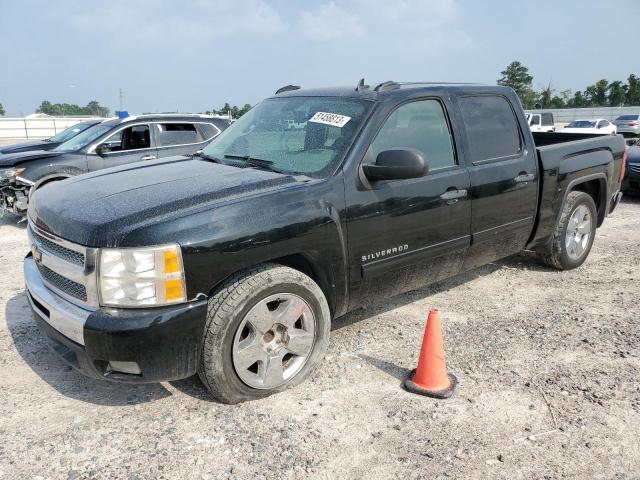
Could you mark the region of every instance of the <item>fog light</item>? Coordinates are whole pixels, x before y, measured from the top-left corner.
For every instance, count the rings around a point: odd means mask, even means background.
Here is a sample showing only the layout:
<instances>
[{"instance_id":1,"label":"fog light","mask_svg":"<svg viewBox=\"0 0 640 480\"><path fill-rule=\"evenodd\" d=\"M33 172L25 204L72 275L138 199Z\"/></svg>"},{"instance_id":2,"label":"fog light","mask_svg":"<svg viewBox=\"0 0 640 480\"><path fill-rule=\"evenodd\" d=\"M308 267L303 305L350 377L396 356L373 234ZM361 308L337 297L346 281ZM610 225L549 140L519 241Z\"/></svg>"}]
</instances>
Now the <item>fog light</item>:
<instances>
[{"instance_id":1,"label":"fog light","mask_svg":"<svg viewBox=\"0 0 640 480\"><path fill-rule=\"evenodd\" d=\"M128 374L141 375L141 370L137 363L135 362L113 361L109 361L108 367L108 371L119 373L124 373Z\"/></svg>"}]
</instances>

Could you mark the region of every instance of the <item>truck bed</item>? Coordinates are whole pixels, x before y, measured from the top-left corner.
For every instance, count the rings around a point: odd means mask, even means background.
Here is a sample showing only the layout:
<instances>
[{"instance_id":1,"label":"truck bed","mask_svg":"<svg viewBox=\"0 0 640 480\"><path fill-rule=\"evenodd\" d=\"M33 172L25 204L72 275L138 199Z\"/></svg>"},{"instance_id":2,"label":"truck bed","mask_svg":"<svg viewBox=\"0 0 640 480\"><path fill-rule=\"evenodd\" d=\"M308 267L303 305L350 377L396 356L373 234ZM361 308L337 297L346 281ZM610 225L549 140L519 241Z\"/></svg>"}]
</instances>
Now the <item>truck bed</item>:
<instances>
[{"instance_id":1,"label":"truck bed","mask_svg":"<svg viewBox=\"0 0 640 480\"><path fill-rule=\"evenodd\" d=\"M546 248L552 237L567 193L574 187L588 192L595 198L598 214L598 227L609 212L621 185L620 176L625 148L625 141L621 135L576 134L568 133L537 133L532 133L537 151L540 175L538 219L528 248L533 250Z\"/></svg>"}]
</instances>

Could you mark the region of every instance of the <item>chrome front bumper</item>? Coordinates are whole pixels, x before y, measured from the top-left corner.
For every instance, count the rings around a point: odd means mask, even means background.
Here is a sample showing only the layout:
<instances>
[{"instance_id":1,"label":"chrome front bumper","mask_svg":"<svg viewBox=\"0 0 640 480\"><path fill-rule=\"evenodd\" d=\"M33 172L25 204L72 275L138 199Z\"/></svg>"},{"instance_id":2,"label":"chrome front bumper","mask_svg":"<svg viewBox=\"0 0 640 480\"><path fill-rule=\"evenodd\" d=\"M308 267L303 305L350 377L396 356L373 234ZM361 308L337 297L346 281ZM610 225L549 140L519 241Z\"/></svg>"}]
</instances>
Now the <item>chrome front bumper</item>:
<instances>
[{"instance_id":1,"label":"chrome front bumper","mask_svg":"<svg viewBox=\"0 0 640 480\"><path fill-rule=\"evenodd\" d=\"M28 298L34 312L52 327L62 334L80 345L84 345L84 328L87 318L91 315L92 311L80 307L59 296L46 287L34 259L31 254L24 259L24 274Z\"/></svg>"}]
</instances>

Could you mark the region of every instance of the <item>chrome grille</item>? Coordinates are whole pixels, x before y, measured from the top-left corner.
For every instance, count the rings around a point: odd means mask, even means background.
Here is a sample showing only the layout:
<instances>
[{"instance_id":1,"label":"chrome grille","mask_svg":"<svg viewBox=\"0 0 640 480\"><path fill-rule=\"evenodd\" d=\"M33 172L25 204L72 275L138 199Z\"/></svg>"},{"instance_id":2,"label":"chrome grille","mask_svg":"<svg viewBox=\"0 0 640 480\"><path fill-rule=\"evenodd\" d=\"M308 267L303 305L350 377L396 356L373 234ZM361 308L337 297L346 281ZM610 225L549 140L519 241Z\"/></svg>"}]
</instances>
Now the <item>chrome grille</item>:
<instances>
[{"instance_id":1,"label":"chrome grille","mask_svg":"<svg viewBox=\"0 0 640 480\"><path fill-rule=\"evenodd\" d=\"M41 235L33 231L32 232L33 238L41 249L45 250L57 257L80 266L84 266L85 260L85 255L57 244Z\"/></svg>"},{"instance_id":2,"label":"chrome grille","mask_svg":"<svg viewBox=\"0 0 640 480\"><path fill-rule=\"evenodd\" d=\"M40 227L29 219L28 232L32 253L39 272L46 286L67 300L84 308L98 307L98 298L95 262L98 249L81 246L63 239Z\"/></svg>"},{"instance_id":3,"label":"chrome grille","mask_svg":"<svg viewBox=\"0 0 640 480\"><path fill-rule=\"evenodd\" d=\"M87 294L86 287L63 276L58 274L44 265L37 264L40 273L45 281L62 292L84 302L87 302Z\"/></svg>"}]
</instances>

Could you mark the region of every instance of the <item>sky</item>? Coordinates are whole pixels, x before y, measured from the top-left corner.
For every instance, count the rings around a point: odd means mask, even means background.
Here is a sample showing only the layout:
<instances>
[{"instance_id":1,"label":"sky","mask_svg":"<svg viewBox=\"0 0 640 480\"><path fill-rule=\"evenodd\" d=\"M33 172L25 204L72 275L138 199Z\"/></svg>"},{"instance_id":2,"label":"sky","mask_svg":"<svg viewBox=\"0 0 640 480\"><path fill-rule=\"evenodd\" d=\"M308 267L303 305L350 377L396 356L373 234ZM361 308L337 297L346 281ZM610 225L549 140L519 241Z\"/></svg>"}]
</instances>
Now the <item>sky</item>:
<instances>
[{"instance_id":1,"label":"sky","mask_svg":"<svg viewBox=\"0 0 640 480\"><path fill-rule=\"evenodd\" d=\"M119 109L119 88L124 91L124 107L131 113L175 111L200 112L225 104L255 104L285 84L307 87L355 85L362 76L371 84L387 80L475 82L494 84L510 61L520 60L534 76L534 87L580 90L600 79L625 80L631 72L640 75L635 28L629 19L640 18L640 0L577 0L524 2L511 0L200 0L0 0L0 101L9 115L20 116L33 113L42 100L83 105L94 99L113 110ZM626 31L631 49L624 50L622 39Z\"/></svg>"}]
</instances>

